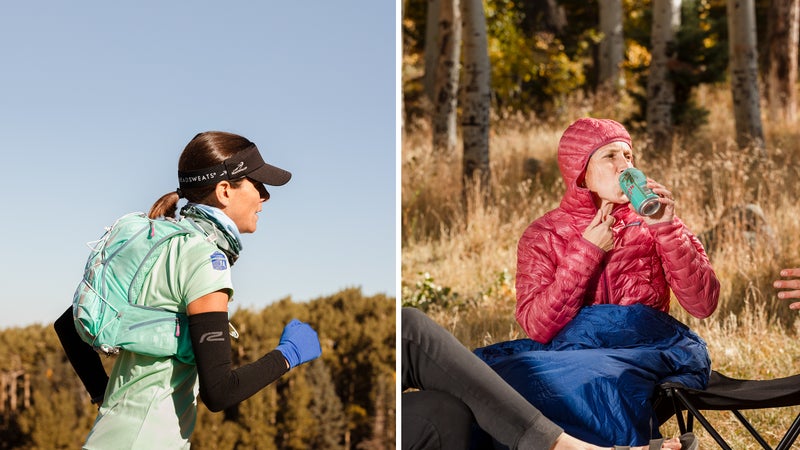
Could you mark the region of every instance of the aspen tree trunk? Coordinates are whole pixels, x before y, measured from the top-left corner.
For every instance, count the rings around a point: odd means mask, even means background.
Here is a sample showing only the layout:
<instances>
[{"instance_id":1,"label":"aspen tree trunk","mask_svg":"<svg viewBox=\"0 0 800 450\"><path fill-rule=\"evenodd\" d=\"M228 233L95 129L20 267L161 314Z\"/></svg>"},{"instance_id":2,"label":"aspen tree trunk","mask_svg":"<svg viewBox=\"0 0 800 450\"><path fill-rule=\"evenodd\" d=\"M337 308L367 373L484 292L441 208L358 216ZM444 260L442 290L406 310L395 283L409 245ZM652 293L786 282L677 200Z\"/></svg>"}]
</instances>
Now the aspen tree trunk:
<instances>
[{"instance_id":1,"label":"aspen tree trunk","mask_svg":"<svg viewBox=\"0 0 800 450\"><path fill-rule=\"evenodd\" d=\"M621 67L624 57L624 48L622 0L599 0L599 24L600 32L603 33L603 38L599 45L599 54L598 89L615 94L621 88L624 82L621 75Z\"/></svg>"},{"instance_id":2,"label":"aspen tree trunk","mask_svg":"<svg viewBox=\"0 0 800 450\"><path fill-rule=\"evenodd\" d=\"M401 79L400 84L399 104L397 109L400 123L400 128L399 132L401 137L405 135L406 114L403 87L404 84L402 80L402 61L404 60L405 52L404 38L401 35L397 44L400 46L401 57L400 68ZM407 10L408 0L403 0L401 13L400 24L402 24L405 19L405 13Z\"/></svg>"},{"instance_id":3,"label":"aspen tree trunk","mask_svg":"<svg viewBox=\"0 0 800 450\"><path fill-rule=\"evenodd\" d=\"M795 122L797 117L797 101L796 84L798 77L798 39L800 35L800 0L772 0L769 11L768 22L768 40L767 101L770 120L791 124Z\"/></svg>"},{"instance_id":4,"label":"aspen tree trunk","mask_svg":"<svg viewBox=\"0 0 800 450\"><path fill-rule=\"evenodd\" d=\"M6 405L8 401L8 389L9 383L8 376L5 372L0 374L0 412L5 419L6 416Z\"/></svg>"},{"instance_id":5,"label":"aspen tree trunk","mask_svg":"<svg viewBox=\"0 0 800 450\"><path fill-rule=\"evenodd\" d=\"M653 20L651 34L652 47L647 89L647 109L646 113L648 133L653 149L657 153L671 152L673 139L673 130L672 109L675 101L674 86L669 74L669 61L675 58L675 38L676 32L680 26L680 8L681 0L653 0Z\"/></svg>"},{"instance_id":6,"label":"aspen tree trunk","mask_svg":"<svg viewBox=\"0 0 800 450\"><path fill-rule=\"evenodd\" d=\"M377 450L386 448L385 442L386 426L386 408L384 384L381 375L375 375L376 382L375 386L374 417L372 432L374 444L373 448Z\"/></svg>"},{"instance_id":7,"label":"aspen tree trunk","mask_svg":"<svg viewBox=\"0 0 800 450\"><path fill-rule=\"evenodd\" d=\"M26 372L23 376L23 406L25 409L30 408L31 404L30 374Z\"/></svg>"},{"instance_id":8,"label":"aspen tree trunk","mask_svg":"<svg viewBox=\"0 0 800 450\"><path fill-rule=\"evenodd\" d=\"M437 70L438 55L439 51L438 44L439 17L442 0L428 0L427 5L424 57L424 67L425 71L424 78L424 92L428 100L433 104L435 97L435 85Z\"/></svg>"},{"instance_id":9,"label":"aspen tree trunk","mask_svg":"<svg viewBox=\"0 0 800 450\"><path fill-rule=\"evenodd\" d=\"M764 138L760 112L757 63L758 59L756 36L755 5L753 0L727 0L727 15L728 23L731 81L737 145L741 148L753 145L760 149L764 149Z\"/></svg>"},{"instance_id":10,"label":"aspen tree trunk","mask_svg":"<svg viewBox=\"0 0 800 450\"><path fill-rule=\"evenodd\" d=\"M462 116L463 162L463 171L465 183L471 182L477 175L480 179L482 188L488 191L490 175L489 158L489 127L491 94L490 79L490 67L488 53L488 46L485 17L481 0L462 0L462 11L464 23L464 63Z\"/></svg>"},{"instance_id":11,"label":"aspen tree trunk","mask_svg":"<svg viewBox=\"0 0 800 450\"><path fill-rule=\"evenodd\" d=\"M10 407L12 414L17 410L17 384L18 378L21 372L15 372L11 374L9 386L10 400L9 398L10 403Z\"/></svg>"},{"instance_id":12,"label":"aspen tree trunk","mask_svg":"<svg viewBox=\"0 0 800 450\"><path fill-rule=\"evenodd\" d=\"M433 151L449 155L453 155L457 142L457 99L459 75L460 48L462 37L462 27L459 0L440 0L439 26L437 47L439 51L437 59L433 116L432 120L433 146Z\"/></svg>"}]
</instances>

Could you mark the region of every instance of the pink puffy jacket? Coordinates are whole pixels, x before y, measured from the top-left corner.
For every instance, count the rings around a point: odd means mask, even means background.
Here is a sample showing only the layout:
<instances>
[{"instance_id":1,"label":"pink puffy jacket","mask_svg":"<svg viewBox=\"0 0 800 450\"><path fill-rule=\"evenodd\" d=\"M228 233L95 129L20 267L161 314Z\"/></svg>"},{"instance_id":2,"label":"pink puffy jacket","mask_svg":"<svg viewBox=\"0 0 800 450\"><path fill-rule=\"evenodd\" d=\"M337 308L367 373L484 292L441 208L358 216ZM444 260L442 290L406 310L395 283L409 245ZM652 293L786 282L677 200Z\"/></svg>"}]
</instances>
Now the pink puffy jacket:
<instances>
[{"instance_id":1,"label":"pink puffy jacket","mask_svg":"<svg viewBox=\"0 0 800 450\"><path fill-rule=\"evenodd\" d=\"M581 125L578 130L567 130L559 144L558 160L567 189L559 207L547 213L527 227L518 244L518 262L516 280L516 318L529 337L541 343L548 343L584 306L598 304L614 304L623 305L644 304L664 312L670 311L670 287L680 304L695 317L706 318L716 310L719 293L719 284L701 244L676 216L672 222L649 226L626 204L616 205L612 212L616 220L613 228L614 248L606 252L583 238L582 234L597 211L590 192L578 185L590 156L598 148L615 141L631 142L627 132L617 123L608 124L596 119L582 119L570 127Z\"/></svg>"}]
</instances>

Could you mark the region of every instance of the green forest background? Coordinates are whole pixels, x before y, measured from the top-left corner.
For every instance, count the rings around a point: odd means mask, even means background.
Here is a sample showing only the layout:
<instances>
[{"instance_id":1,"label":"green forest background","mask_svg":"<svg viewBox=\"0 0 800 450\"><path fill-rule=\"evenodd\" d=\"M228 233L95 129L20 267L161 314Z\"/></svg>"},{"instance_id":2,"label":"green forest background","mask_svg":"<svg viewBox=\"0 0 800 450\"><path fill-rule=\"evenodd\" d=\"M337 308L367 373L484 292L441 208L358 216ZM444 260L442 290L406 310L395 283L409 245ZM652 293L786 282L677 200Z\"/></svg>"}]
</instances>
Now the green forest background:
<instances>
[{"instance_id":1,"label":"green forest background","mask_svg":"<svg viewBox=\"0 0 800 450\"><path fill-rule=\"evenodd\" d=\"M253 361L277 346L283 326L294 317L310 323L318 332L322 348L322 357L294 369L273 384L237 406L220 413L212 413L200 404L196 427L191 439L192 449L391 449L395 448L395 299L384 295L364 296L360 289L347 289L333 295L299 303L287 298L272 304L260 311L239 309L232 314L231 321L240 333L239 339L232 342L234 367ZM0 449L71 449L80 448L98 412L66 358L51 324L0 330L0 375L2 379L0 410ZM113 358L104 360L108 370L113 363Z\"/></svg>"}]
</instances>

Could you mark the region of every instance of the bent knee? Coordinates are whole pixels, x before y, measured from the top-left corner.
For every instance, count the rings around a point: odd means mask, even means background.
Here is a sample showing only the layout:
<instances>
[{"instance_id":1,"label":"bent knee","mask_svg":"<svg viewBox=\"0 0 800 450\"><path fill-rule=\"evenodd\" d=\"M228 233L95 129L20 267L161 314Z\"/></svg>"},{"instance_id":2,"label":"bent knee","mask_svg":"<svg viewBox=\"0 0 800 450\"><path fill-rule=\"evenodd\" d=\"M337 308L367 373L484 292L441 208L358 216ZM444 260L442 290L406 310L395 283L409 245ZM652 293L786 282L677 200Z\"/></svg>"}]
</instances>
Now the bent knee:
<instances>
[{"instance_id":1,"label":"bent knee","mask_svg":"<svg viewBox=\"0 0 800 450\"><path fill-rule=\"evenodd\" d=\"M437 391L415 391L402 394L402 446L403 450L420 449L469 449L473 424L475 420L471 410L462 402L450 394Z\"/></svg>"}]
</instances>

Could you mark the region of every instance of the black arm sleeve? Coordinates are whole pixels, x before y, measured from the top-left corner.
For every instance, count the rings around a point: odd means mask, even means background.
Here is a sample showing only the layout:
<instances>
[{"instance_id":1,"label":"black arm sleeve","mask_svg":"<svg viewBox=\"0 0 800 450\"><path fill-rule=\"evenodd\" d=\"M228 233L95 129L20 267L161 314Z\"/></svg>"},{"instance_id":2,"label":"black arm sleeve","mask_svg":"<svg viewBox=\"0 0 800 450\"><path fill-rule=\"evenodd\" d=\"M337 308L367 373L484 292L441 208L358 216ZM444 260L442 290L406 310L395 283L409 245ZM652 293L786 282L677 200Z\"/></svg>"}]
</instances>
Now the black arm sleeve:
<instances>
[{"instance_id":1,"label":"black arm sleeve","mask_svg":"<svg viewBox=\"0 0 800 450\"><path fill-rule=\"evenodd\" d=\"M103 399L108 382L108 377L102 364L99 354L88 344L83 341L75 328L71 306L54 322L54 328L69 361L91 397L93 403L99 404Z\"/></svg>"},{"instance_id":2,"label":"black arm sleeve","mask_svg":"<svg viewBox=\"0 0 800 450\"><path fill-rule=\"evenodd\" d=\"M258 360L232 370L231 348L229 332L228 316L227 312L208 312L189 316L189 329L198 372L200 397L208 409L215 412L228 408L248 398L277 379L288 371L284 357L280 351L274 350L268 353Z\"/></svg>"}]
</instances>

